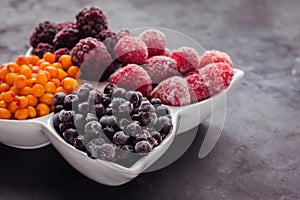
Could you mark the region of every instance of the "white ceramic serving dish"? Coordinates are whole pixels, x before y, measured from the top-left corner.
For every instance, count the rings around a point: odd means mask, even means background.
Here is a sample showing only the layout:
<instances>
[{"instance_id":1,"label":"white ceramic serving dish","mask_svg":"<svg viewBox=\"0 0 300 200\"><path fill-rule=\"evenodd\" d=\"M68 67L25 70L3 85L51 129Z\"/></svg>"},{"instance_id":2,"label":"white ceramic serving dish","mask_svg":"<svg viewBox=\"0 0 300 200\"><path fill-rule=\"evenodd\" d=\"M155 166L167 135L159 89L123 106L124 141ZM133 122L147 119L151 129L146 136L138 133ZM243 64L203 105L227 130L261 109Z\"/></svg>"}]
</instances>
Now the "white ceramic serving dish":
<instances>
[{"instance_id":1,"label":"white ceramic serving dish","mask_svg":"<svg viewBox=\"0 0 300 200\"><path fill-rule=\"evenodd\" d=\"M77 170L89 178L99 183L112 186L123 184L131 180L140 174L147 171L152 171L164 167L170 158L164 158L164 154L169 148L177 137L181 137L188 142L184 143L187 144L194 139L196 133L191 133L185 132L197 126L212 114L212 105L216 109L226 99L226 95L232 92L232 91L244 75L244 72L238 69L234 69L234 76L230 85L225 91L209 99L191 105L180 107L175 107L169 106L172 116L172 120L174 127L173 131L164 139L162 143L146 156L137 161L132 167L125 167L115 163L98 159L91 159L85 153L78 150L64 141L64 139L57 134L52 125L52 118L47 119L46 123L43 124L43 131L49 138L52 144L65 159ZM171 161L180 156L189 147L185 145L176 146L176 153L171 155ZM205 137L205 139L212 137L212 141L215 137L208 133ZM151 169L151 165L155 163L155 168ZM182 133L188 134L182 137ZM165 156L170 156L169 154Z\"/></svg>"}]
</instances>

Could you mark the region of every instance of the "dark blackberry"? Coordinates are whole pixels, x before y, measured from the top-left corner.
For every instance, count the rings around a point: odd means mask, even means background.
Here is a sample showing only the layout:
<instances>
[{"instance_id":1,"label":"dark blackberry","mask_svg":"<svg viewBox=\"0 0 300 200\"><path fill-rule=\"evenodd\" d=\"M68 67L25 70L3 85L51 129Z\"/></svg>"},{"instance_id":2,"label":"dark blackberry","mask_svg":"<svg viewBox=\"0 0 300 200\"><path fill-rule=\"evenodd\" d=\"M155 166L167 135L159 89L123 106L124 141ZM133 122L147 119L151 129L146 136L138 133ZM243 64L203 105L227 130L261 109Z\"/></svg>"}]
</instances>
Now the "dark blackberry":
<instances>
[{"instance_id":1,"label":"dark blackberry","mask_svg":"<svg viewBox=\"0 0 300 200\"><path fill-rule=\"evenodd\" d=\"M111 103L111 97L106 95L103 100L102 103L102 104L106 109Z\"/></svg>"},{"instance_id":2,"label":"dark blackberry","mask_svg":"<svg viewBox=\"0 0 300 200\"><path fill-rule=\"evenodd\" d=\"M55 58L57 63L58 59L59 61L60 56L65 55L69 55L70 54L70 50L66 48L60 48L54 51Z\"/></svg>"},{"instance_id":3,"label":"dark blackberry","mask_svg":"<svg viewBox=\"0 0 300 200\"><path fill-rule=\"evenodd\" d=\"M30 42L31 46L35 48L36 47L41 43L47 43L51 45L53 45L53 40L58 31L58 29L57 25L48 21L44 21L46 22L39 23L30 37Z\"/></svg>"},{"instance_id":4,"label":"dark blackberry","mask_svg":"<svg viewBox=\"0 0 300 200\"><path fill-rule=\"evenodd\" d=\"M88 37L94 37L100 33L103 30L108 28L107 18L106 17L102 10L96 7L92 6L93 7L86 7L81 10L76 16L77 23L76 21L76 23L80 31L83 38Z\"/></svg>"},{"instance_id":5,"label":"dark blackberry","mask_svg":"<svg viewBox=\"0 0 300 200\"><path fill-rule=\"evenodd\" d=\"M74 64L80 67L81 71L81 76L80 78L93 81L97 81L102 80L102 76L103 76L107 68L112 64L112 60L111 56L108 52L106 46L101 42L94 38L88 37L89 38L82 39L77 43L70 53L73 64Z\"/></svg>"},{"instance_id":6,"label":"dark blackberry","mask_svg":"<svg viewBox=\"0 0 300 200\"><path fill-rule=\"evenodd\" d=\"M54 53L52 52L54 52L54 48L51 44L45 43L40 43L32 50L32 54L38 56L39 58L43 58L43 55L48 52Z\"/></svg>"},{"instance_id":7,"label":"dark blackberry","mask_svg":"<svg viewBox=\"0 0 300 200\"><path fill-rule=\"evenodd\" d=\"M59 31L55 36L53 40L53 44L55 48L55 49L66 48L70 50L79 42L80 38L80 32L76 25L71 25Z\"/></svg>"},{"instance_id":8,"label":"dark blackberry","mask_svg":"<svg viewBox=\"0 0 300 200\"><path fill-rule=\"evenodd\" d=\"M96 37L99 41L103 42L107 48L108 52L111 54L112 58L115 58L114 53L114 48L116 44L118 41L118 37L116 33L112 32L113 31L106 29L108 30L102 30Z\"/></svg>"},{"instance_id":9,"label":"dark blackberry","mask_svg":"<svg viewBox=\"0 0 300 200\"><path fill-rule=\"evenodd\" d=\"M77 24L74 22L66 21L68 22L65 22L57 23L58 31L59 31L66 28Z\"/></svg>"}]
</instances>

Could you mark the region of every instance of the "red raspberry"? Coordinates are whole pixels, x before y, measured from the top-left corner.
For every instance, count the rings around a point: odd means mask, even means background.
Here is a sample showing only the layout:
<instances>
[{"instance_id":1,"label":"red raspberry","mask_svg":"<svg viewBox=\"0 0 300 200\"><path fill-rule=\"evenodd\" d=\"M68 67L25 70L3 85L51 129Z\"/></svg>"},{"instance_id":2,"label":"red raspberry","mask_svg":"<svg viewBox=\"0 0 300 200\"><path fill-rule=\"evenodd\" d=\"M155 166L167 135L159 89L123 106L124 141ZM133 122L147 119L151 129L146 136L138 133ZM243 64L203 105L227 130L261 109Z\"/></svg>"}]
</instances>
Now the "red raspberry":
<instances>
[{"instance_id":1,"label":"red raspberry","mask_svg":"<svg viewBox=\"0 0 300 200\"><path fill-rule=\"evenodd\" d=\"M198 72L197 74L195 70L192 74L191 71L188 76L185 77L186 81L187 81L192 102L197 102L205 99L210 97L210 93L207 86L205 81L200 73L197 71Z\"/></svg>"},{"instance_id":2,"label":"red raspberry","mask_svg":"<svg viewBox=\"0 0 300 200\"><path fill-rule=\"evenodd\" d=\"M177 75L178 75L178 71L176 69L176 65L177 65L175 60L171 58L164 56L154 56L150 58L149 58L143 66L143 68L147 71L151 78L153 84L158 84L162 81L172 76Z\"/></svg>"},{"instance_id":3,"label":"red raspberry","mask_svg":"<svg viewBox=\"0 0 300 200\"><path fill-rule=\"evenodd\" d=\"M179 76L173 76L163 81L152 91L151 96L153 98L159 98L163 104L165 104L175 106L182 106L190 104L191 101L190 96L188 85L185 79Z\"/></svg>"},{"instance_id":4,"label":"red raspberry","mask_svg":"<svg viewBox=\"0 0 300 200\"><path fill-rule=\"evenodd\" d=\"M231 81L234 74L233 68L227 63L223 63L219 62L221 63L212 63L205 66L204 68L198 69L200 73L205 81L210 92L211 96L216 94L222 91L227 88L230 84Z\"/></svg>"},{"instance_id":5,"label":"red raspberry","mask_svg":"<svg viewBox=\"0 0 300 200\"><path fill-rule=\"evenodd\" d=\"M133 36L126 35L120 39L117 43L114 49L114 52L117 59L123 62L127 63L138 64L142 64L147 60L148 56L147 45L142 40L138 38Z\"/></svg>"},{"instance_id":6,"label":"red raspberry","mask_svg":"<svg viewBox=\"0 0 300 200\"><path fill-rule=\"evenodd\" d=\"M190 71L192 71L196 69L198 64L198 56L197 52L193 49L188 47L181 47L181 48L174 50L171 56L171 57L177 61L177 70L184 75L185 74Z\"/></svg>"},{"instance_id":7,"label":"red raspberry","mask_svg":"<svg viewBox=\"0 0 300 200\"><path fill-rule=\"evenodd\" d=\"M140 91L143 95L147 97L149 96L152 89L152 82L150 77L146 71L141 67L135 64L129 64L127 65L116 72L110 77L110 81L111 83L128 90L133 90Z\"/></svg>"},{"instance_id":8,"label":"red raspberry","mask_svg":"<svg viewBox=\"0 0 300 200\"><path fill-rule=\"evenodd\" d=\"M164 52L166 45L167 41L165 35L160 31L156 29L148 29L141 33L139 37L145 42L148 48L148 53L150 58L151 57L157 55L162 55Z\"/></svg>"},{"instance_id":9,"label":"red raspberry","mask_svg":"<svg viewBox=\"0 0 300 200\"><path fill-rule=\"evenodd\" d=\"M164 56L171 57L171 54L170 49L166 48L165 47L164 53L162 55Z\"/></svg>"},{"instance_id":10,"label":"red raspberry","mask_svg":"<svg viewBox=\"0 0 300 200\"><path fill-rule=\"evenodd\" d=\"M227 63L232 67L233 67L233 63L230 57L227 53L215 50L209 50L211 51L206 51L201 57L198 66L198 68L201 68L208 64L212 63L216 63L223 62Z\"/></svg>"}]
</instances>

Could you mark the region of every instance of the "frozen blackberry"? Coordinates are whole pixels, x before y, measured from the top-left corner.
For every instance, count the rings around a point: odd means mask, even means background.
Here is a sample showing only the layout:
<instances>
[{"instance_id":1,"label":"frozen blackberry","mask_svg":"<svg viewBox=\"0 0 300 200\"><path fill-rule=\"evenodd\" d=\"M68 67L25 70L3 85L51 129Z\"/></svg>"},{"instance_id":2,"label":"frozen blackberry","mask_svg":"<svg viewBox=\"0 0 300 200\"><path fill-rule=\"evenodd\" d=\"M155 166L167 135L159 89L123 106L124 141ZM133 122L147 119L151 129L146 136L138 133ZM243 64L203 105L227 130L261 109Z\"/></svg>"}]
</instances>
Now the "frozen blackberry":
<instances>
[{"instance_id":1,"label":"frozen blackberry","mask_svg":"<svg viewBox=\"0 0 300 200\"><path fill-rule=\"evenodd\" d=\"M64 48L64 47L70 50L77 44L80 39L80 32L76 25L70 25L63 29L58 32L55 36L53 40L53 42L55 49Z\"/></svg>"},{"instance_id":2,"label":"frozen blackberry","mask_svg":"<svg viewBox=\"0 0 300 200\"><path fill-rule=\"evenodd\" d=\"M103 42L107 48L108 51L114 59L115 56L114 55L114 48L117 42L118 42L118 38L117 34L108 29L104 29L106 30L102 30L96 37L99 41Z\"/></svg>"},{"instance_id":3,"label":"frozen blackberry","mask_svg":"<svg viewBox=\"0 0 300 200\"><path fill-rule=\"evenodd\" d=\"M86 37L94 37L98 34L103 30L108 28L107 18L106 17L102 10L94 6L90 6L92 7L86 7L81 10L76 16L77 23L76 21L76 23L81 33L83 38Z\"/></svg>"},{"instance_id":4,"label":"frozen blackberry","mask_svg":"<svg viewBox=\"0 0 300 200\"><path fill-rule=\"evenodd\" d=\"M53 44L53 40L55 36L58 31L58 29L57 25L48 21L44 21L46 22L39 23L30 37L30 43L33 48L37 47L39 43L47 43L52 45Z\"/></svg>"},{"instance_id":5,"label":"frozen blackberry","mask_svg":"<svg viewBox=\"0 0 300 200\"><path fill-rule=\"evenodd\" d=\"M32 50L32 54L38 56L39 58L43 58L43 55L48 52L54 53L52 52L54 52L54 48L51 44L45 43L40 43Z\"/></svg>"},{"instance_id":6,"label":"frozen blackberry","mask_svg":"<svg viewBox=\"0 0 300 200\"><path fill-rule=\"evenodd\" d=\"M74 22L67 21L65 22L57 23L57 25L58 31L59 31L66 28L70 26L76 25L76 23Z\"/></svg>"},{"instance_id":7,"label":"frozen blackberry","mask_svg":"<svg viewBox=\"0 0 300 200\"><path fill-rule=\"evenodd\" d=\"M110 66L112 62L112 59L110 55L107 50L106 46L101 42L94 38L88 37L89 38L81 39L70 52L71 58L73 63L81 68L81 76L80 78L93 81L98 81L103 75L108 66Z\"/></svg>"},{"instance_id":8,"label":"frozen blackberry","mask_svg":"<svg viewBox=\"0 0 300 200\"><path fill-rule=\"evenodd\" d=\"M58 61L60 57L60 56L65 55L69 55L70 54L70 50L66 48L62 48L55 50L54 53L56 61Z\"/></svg>"}]
</instances>

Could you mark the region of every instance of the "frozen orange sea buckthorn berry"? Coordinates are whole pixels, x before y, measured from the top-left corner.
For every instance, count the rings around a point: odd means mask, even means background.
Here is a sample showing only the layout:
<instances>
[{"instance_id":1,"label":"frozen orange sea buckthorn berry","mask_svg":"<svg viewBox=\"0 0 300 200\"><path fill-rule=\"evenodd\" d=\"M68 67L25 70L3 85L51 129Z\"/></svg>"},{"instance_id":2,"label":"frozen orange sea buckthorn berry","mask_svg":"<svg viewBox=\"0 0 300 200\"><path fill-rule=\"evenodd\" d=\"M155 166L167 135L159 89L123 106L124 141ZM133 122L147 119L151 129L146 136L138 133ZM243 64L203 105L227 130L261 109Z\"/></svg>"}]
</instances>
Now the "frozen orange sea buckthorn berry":
<instances>
[{"instance_id":1,"label":"frozen orange sea buckthorn berry","mask_svg":"<svg viewBox=\"0 0 300 200\"><path fill-rule=\"evenodd\" d=\"M62 69L62 67L60 63L56 62L51 65L55 67L58 69L60 69L58 68Z\"/></svg>"},{"instance_id":2,"label":"frozen orange sea buckthorn berry","mask_svg":"<svg viewBox=\"0 0 300 200\"><path fill-rule=\"evenodd\" d=\"M44 85L39 84L35 84L32 88L31 90L31 94L32 94L37 97L38 97L42 96L45 92L45 90L43 86Z\"/></svg>"},{"instance_id":3,"label":"frozen orange sea buckthorn berry","mask_svg":"<svg viewBox=\"0 0 300 200\"><path fill-rule=\"evenodd\" d=\"M69 67L67 71L68 75L69 76L73 78L76 78L80 76L80 68L76 66L73 66Z\"/></svg>"},{"instance_id":4,"label":"frozen orange sea buckthorn berry","mask_svg":"<svg viewBox=\"0 0 300 200\"><path fill-rule=\"evenodd\" d=\"M16 63L12 62L8 62L10 63L7 63L8 70L9 72L18 73L20 70L20 66Z\"/></svg>"},{"instance_id":5,"label":"frozen orange sea buckthorn berry","mask_svg":"<svg viewBox=\"0 0 300 200\"><path fill-rule=\"evenodd\" d=\"M17 64L21 66L22 65L24 64L27 65L29 64L29 60L26 56L22 55L21 55L17 57L16 62Z\"/></svg>"},{"instance_id":6,"label":"frozen orange sea buckthorn berry","mask_svg":"<svg viewBox=\"0 0 300 200\"><path fill-rule=\"evenodd\" d=\"M44 73L41 72L37 74L36 79L36 83L38 84L45 85L46 84L48 80L47 75L43 72Z\"/></svg>"},{"instance_id":7,"label":"frozen orange sea buckthorn berry","mask_svg":"<svg viewBox=\"0 0 300 200\"><path fill-rule=\"evenodd\" d=\"M61 84L59 79L53 78L49 81L52 83L55 83L53 84L57 87L61 86L59 85Z\"/></svg>"},{"instance_id":8,"label":"frozen orange sea buckthorn berry","mask_svg":"<svg viewBox=\"0 0 300 200\"><path fill-rule=\"evenodd\" d=\"M28 106L28 99L26 97L22 96L21 96L17 98L17 104L20 108L24 108Z\"/></svg>"},{"instance_id":9,"label":"frozen orange sea buckthorn berry","mask_svg":"<svg viewBox=\"0 0 300 200\"><path fill-rule=\"evenodd\" d=\"M53 53L49 52L48 52L44 54L43 57L44 60L52 64L53 63L54 63L56 59L55 60L55 55Z\"/></svg>"},{"instance_id":10,"label":"frozen orange sea buckthorn berry","mask_svg":"<svg viewBox=\"0 0 300 200\"><path fill-rule=\"evenodd\" d=\"M34 55L30 55L28 58L30 64L34 66L37 65L37 64L40 59L38 56Z\"/></svg>"},{"instance_id":11,"label":"frozen orange sea buckthorn berry","mask_svg":"<svg viewBox=\"0 0 300 200\"><path fill-rule=\"evenodd\" d=\"M77 89L78 85L78 81L77 83L76 79L69 77L67 77L61 81L61 84L64 89L65 90L69 93Z\"/></svg>"},{"instance_id":12,"label":"frozen orange sea buckthorn berry","mask_svg":"<svg viewBox=\"0 0 300 200\"><path fill-rule=\"evenodd\" d=\"M53 104L53 99L54 95L50 93L46 93L40 97L39 100L40 102L46 104L46 105L50 105Z\"/></svg>"},{"instance_id":13,"label":"frozen orange sea buckthorn berry","mask_svg":"<svg viewBox=\"0 0 300 200\"><path fill-rule=\"evenodd\" d=\"M15 93L11 91L6 91L8 92L4 92L3 95L3 99L6 103L10 103L11 102L15 99L16 95Z\"/></svg>"},{"instance_id":14,"label":"frozen orange sea buckthorn berry","mask_svg":"<svg viewBox=\"0 0 300 200\"><path fill-rule=\"evenodd\" d=\"M8 109L4 108L0 108L0 119L9 119L11 117L11 113Z\"/></svg>"},{"instance_id":15,"label":"frozen orange sea buckthorn berry","mask_svg":"<svg viewBox=\"0 0 300 200\"><path fill-rule=\"evenodd\" d=\"M54 83L52 82L48 82L44 85L45 91L46 93L50 93L54 94L56 90L56 87Z\"/></svg>"},{"instance_id":16,"label":"frozen orange sea buckthorn berry","mask_svg":"<svg viewBox=\"0 0 300 200\"><path fill-rule=\"evenodd\" d=\"M13 101L9 103L7 107L7 108L11 113L15 113L16 111L19 107L17 102L15 101Z\"/></svg>"},{"instance_id":17,"label":"frozen orange sea buckthorn berry","mask_svg":"<svg viewBox=\"0 0 300 200\"><path fill-rule=\"evenodd\" d=\"M3 92L4 92L8 91L10 87L9 86L7 83L1 83L0 86L0 93Z\"/></svg>"},{"instance_id":18,"label":"frozen orange sea buckthorn berry","mask_svg":"<svg viewBox=\"0 0 300 200\"><path fill-rule=\"evenodd\" d=\"M25 96L31 94L31 87L26 86L22 88L19 93L20 95Z\"/></svg>"},{"instance_id":19,"label":"frozen orange sea buckthorn berry","mask_svg":"<svg viewBox=\"0 0 300 200\"><path fill-rule=\"evenodd\" d=\"M19 109L15 112L15 113L14 117L19 120L24 120L28 118L29 114L27 108L21 108Z\"/></svg>"},{"instance_id":20,"label":"frozen orange sea buckthorn berry","mask_svg":"<svg viewBox=\"0 0 300 200\"><path fill-rule=\"evenodd\" d=\"M57 78L58 76L58 69L56 67L49 65L51 66L47 66L44 70L50 73L52 79L53 78Z\"/></svg>"},{"instance_id":21,"label":"frozen orange sea buckthorn berry","mask_svg":"<svg viewBox=\"0 0 300 200\"><path fill-rule=\"evenodd\" d=\"M6 108L7 106L6 102L3 100L1 100L0 103L0 108Z\"/></svg>"},{"instance_id":22,"label":"frozen orange sea buckthorn berry","mask_svg":"<svg viewBox=\"0 0 300 200\"><path fill-rule=\"evenodd\" d=\"M38 66L42 69L43 69L48 66L52 64L46 61L45 61L43 62Z\"/></svg>"},{"instance_id":23,"label":"frozen orange sea buckthorn berry","mask_svg":"<svg viewBox=\"0 0 300 200\"><path fill-rule=\"evenodd\" d=\"M13 85L15 80L17 76L17 73L10 72L6 74L5 78L5 82L9 85Z\"/></svg>"},{"instance_id":24,"label":"frozen orange sea buckthorn berry","mask_svg":"<svg viewBox=\"0 0 300 200\"><path fill-rule=\"evenodd\" d=\"M43 103L39 103L36 108L37 112L37 116L41 117L42 116L46 115L50 113L50 109L47 105Z\"/></svg>"},{"instance_id":25,"label":"frozen orange sea buckthorn berry","mask_svg":"<svg viewBox=\"0 0 300 200\"><path fill-rule=\"evenodd\" d=\"M18 95L20 91L19 87L18 89L14 84L12 87L11 85L10 91L14 92L16 96L17 95Z\"/></svg>"},{"instance_id":26,"label":"frozen orange sea buckthorn berry","mask_svg":"<svg viewBox=\"0 0 300 200\"><path fill-rule=\"evenodd\" d=\"M27 77L27 78L31 78L32 72L31 68L25 65L22 65L21 67L20 74L21 74Z\"/></svg>"},{"instance_id":27,"label":"frozen orange sea buckthorn berry","mask_svg":"<svg viewBox=\"0 0 300 200\"><path fill-rule=\"evenodd\" d=\"M37 114L37 113L36 109L32 106L29 106L27 107L29 118L35 118Z\"/></svg>"},{"instance_id":28,"label":"frozen orange sea buckthorn berry","mask_svg":"<svg viewBox=\"0 0 300 200\"><path fill-rule=\"evenodd\" d=\"M16 87L20 89L21 88L25 87L27 84L27 77L25 75L19 74L15 79L14 83Z\"/></svg>"},{"instance_id":29,"label":"frozen orange sea buckthorn berry","mask_svg":"<svg viewBox=\"0 0 300 200\"><path fill-rule=\"evenodd\" d=\"M64 70L66 70L71 66L73 65L71 60L71 56L69 55L64 55L60 56L60 57L58 61L61 65Z\"/></svg>"},{"instance_id":30,"label":"frozen orange sea buckthorn berry","mask_svg":"<svg viewBox=\"0 0 300 200\"><path fill-rule=\"evenodd\" d=\"M57 86L56 93L61 92L63 92L67 94L68 92L61 86L59 86L58 88Z\"/></svg>"},{"instance_id":31,"label":"frozen orange sea buckthorn berry","mask_svg":"<svg viewBox=\"0 0 300 200\"><path fill-rule=\"evenodd\" d=\"M30 95L26 95L26 97L28 100L28 105L31 106L36 106L38 103L38 98L33 95L29 94Z\"/></svg>"},{"instance_id":32,"label":"frozen orange sea buckthorn berry","mask_svg":"<svg viewBox=\"0 0 300 200\"><path fill-rule=\"evenodd\" d=\"M62 69L57 69L58 71L58 77L56 77L60 80L65 79L63 78L67 77L68 74Z\"/></svg>"}]
</instances>

